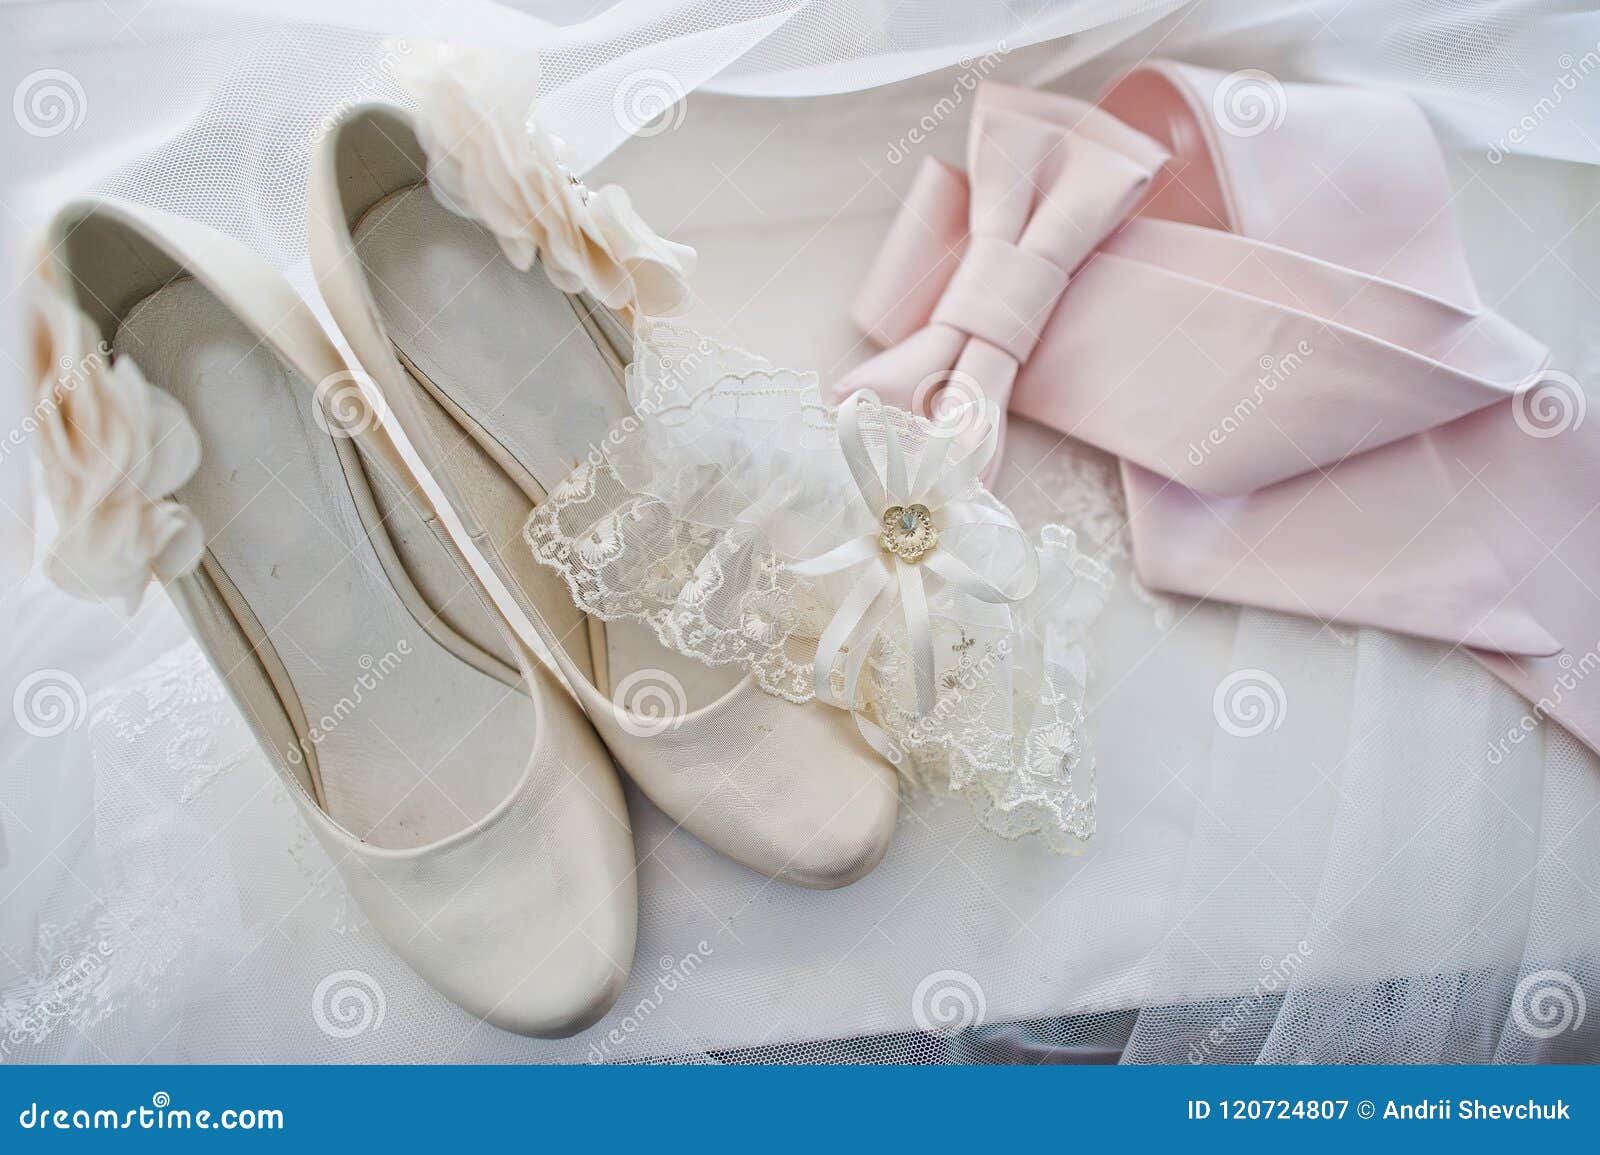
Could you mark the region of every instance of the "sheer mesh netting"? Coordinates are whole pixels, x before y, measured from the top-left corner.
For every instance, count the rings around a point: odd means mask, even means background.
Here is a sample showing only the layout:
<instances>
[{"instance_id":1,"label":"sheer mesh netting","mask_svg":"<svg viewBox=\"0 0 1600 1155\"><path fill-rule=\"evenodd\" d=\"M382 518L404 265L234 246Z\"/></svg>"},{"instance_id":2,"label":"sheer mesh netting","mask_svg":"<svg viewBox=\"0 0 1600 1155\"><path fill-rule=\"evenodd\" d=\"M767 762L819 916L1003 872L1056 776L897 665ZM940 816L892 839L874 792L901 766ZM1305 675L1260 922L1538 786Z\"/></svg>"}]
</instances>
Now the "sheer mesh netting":
<instances>
[{"instance_id":1,"label":"sheer mesh netting","mask_svg":"<svg viewBox=\"0 0 1600 1155\"><path fill-rule=\"evenodd\" d=\"M1058 523L1112 580L1085 640L1095 668L1075 731L1093 741L1097 832L1079 857L996 837L961 803L913 811L870 876L826 895L776 884L715 855L630 791L640 899L639 939L629 984L606 1019L572 1040L526 1040L485 1027L423 983L382 944L304 824L169 602L153 591L130 621L26 579L27 452L5 440L0 473L6 573L0 811L0 1061L1137 1062L1594 1060L1600 1051L1600 762L1460 652L1383 632L1149 594L1131 572L1117 463L1058 434L1014 420L995 493L1033 538ZM316 304L306 265L305 192L310 152L339 111L366 99L402 101L395 58L426 38L541 55L539 115L593 182L618 181L653 227L700 250L688 325L833 382L867 353L847 305L924 155L961 165L973 84L987 78L1093 96L1112 75L1148 54L1174 57L1268 81L1321 80L1398 88L1418 99L1445 143L1466 248L1486 302L1551 346L1554 365L1589 386L1600 374L1590 288L1600 217L1593 213L1599 14L1540 0L1240 0L1233 2L751 0L737 3L347 3L342 0L237 0L215 5L111 1L8 6L7 220L39 221L71 194L108 192L199 219L261 252ZM774 662L770 682L806 692L804 646ZM0 390L0 432L22 427L24 388ZM677 582L699 546L656 575ZM1336 183L1340 157L1317 158Z\"/></svg>"},{"instance_id":2,"label":"sheer mesh netting","mask_svg":"<svg viewBox=\"0 0 1600 1155\"><path fill-rule=\"evenodd\" d=\"M883 575L878 594L863 610L865 627L826 667L832 702L858 711L868 740L880 739L913 791L954 792L970 800L987 828L1007 838L1036 834L1057 850L1075 849L1094 832L1093 758L1083 715L1088 676L1087 631L1104 604L1111 573L1079 550L1073 530L1052 523L1032 541L975 478L976 466L942 441L938 426L902 411L873 406L861 464L877 478L890 451L917 466L944 450L939 480L962 477L928 517L943 522L939 549L998 591L1028 577L1027 595L1008 605L984 603L914 562L903 567L926 597L932 693L919 703L915 648L879 537L879 511L864 503L842 447L838 411L821 400L815 374L781 369L680 327L657 323L640 327L626 381L636 412L615 427L530 516L524 534L537 559L561 573L580 607L602 619L647 622L663 645L712 665L741 667L768 693L799 703L815 700L818 645L862 581ZM864 544L861 564L836 572L809 574L801 564L853 542ZM848 670L858 657L864 664L858 691ZM952 524L959 509L968 511L968 524Z\"/></svg>"}]
</instances>

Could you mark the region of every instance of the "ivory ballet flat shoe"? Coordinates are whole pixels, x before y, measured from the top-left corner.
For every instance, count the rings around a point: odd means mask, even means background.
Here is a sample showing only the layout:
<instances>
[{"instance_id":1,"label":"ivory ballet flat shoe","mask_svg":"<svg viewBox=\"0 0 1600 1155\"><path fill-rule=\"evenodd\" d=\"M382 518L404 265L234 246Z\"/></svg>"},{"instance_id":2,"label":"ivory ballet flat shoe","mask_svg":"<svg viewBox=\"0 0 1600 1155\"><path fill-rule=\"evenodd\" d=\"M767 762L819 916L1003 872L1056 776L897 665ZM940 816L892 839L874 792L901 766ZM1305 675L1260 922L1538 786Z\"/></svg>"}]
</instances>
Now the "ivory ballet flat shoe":
<instances>
[{"instance_id":1,"label":"ivory ballet flat shoe","mask_svg":"<svg viewBox=\"0 0 1600 1155\"><path fill-rule=\"evenodd\" d=\"M671 653L643 625L590 618L573 605L562 577L537 563L520 533L530 513L631 410L622 382L631 351L631 319L678 304L691 252L649 233L618 188L586 189L561 167L556 144L525 124L528 103L471 90L500 80L457 74L434 84L432 129L399 107L365 106L350 111L325 135L313 160L308 212L313 269L332 316L420 459L457 513L474 552L509 592L622 768L667 815L714 849L774 878L814 888L842 887L872 870L888 848L897 816L898 779L840 712L765 694L749 677Z\"/></svg>"},{"instance_id":2,"label":"ivory ballet flat shoe","mask_svg":"<svg viewBox=\"0 0 1600 1155\"><path fill-rule=\"evenodd\" d=\"M78 594L136 601L151 576L163 581L296 803L376 929L417 973L468 1012L510 1032L550 1037L572 1034L602 1017L625 982L634 948L636 915L633 846L621 784L591 725L548 671L517 649L428 509L412 501L408 474L348 369L306 306L273 270L243 247L201 226L129 203L72 203L53 219L38 284L43 478L61 529L46 563L54 579Z\"/></svg>"}]
</instances>

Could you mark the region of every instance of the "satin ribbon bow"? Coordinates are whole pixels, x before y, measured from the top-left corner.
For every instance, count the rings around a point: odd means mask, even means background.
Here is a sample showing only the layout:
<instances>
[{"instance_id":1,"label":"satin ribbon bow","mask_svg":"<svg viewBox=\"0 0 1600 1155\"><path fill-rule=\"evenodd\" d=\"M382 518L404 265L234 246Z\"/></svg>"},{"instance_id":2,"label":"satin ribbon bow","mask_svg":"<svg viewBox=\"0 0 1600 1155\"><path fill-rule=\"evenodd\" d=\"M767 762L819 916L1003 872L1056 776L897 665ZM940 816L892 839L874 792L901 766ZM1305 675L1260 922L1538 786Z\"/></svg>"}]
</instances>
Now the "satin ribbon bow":
<instances>
[{"instance_id":1,"label":"satin ribbon bow","mask_svg":"<svg viewBox=\"0 0 1600 1155\"><path fill-rule=\"evenodd\" d=\"M1401 94L1295 83L1259 94L1272 103L1264 128L1234 122L1233 75L1153 60L1116 82L1092 118L1068 98L986 85L977 101L970 215L963 175L926 161L855 303L856 321L878 341L901 342L841 381L842 392L866 382L894 397L880 376L898 371L900 388L915 387L924 365L894 360L932 323L955 257L979 229L978 198L995 177L979 167L1015 111L1078 130L1107 118L1172 158L1144 191L1144 203L1076 272L1010 385L1009 410L1119 456L1135 560L1143 584L1156 589L1395 630L1461 647L1599 752L1600 731L1600 606L1591 589L1600 546L1600 422L1584 421L1585 397L1575 381L1548 372L1545 346L1481 303L1459 239L1445 162L1421 112Z\"/></svg>"},{"instance_id":2,"label":"satin ribbon bow","mask_svg":"<svg viewBox=\"0 0 1600 1155\"><path fill-rule=\"evenodd\" d=\"M874 641L899 609L912 662L917 714L926 715L935 707L936 667L929 596L945 585L956 593L954 616L976 628L1012 629L1011 605L1030 595L1038 579L1038 556L1013 516L996 502L979 500L978 476L995 454L999 425L991 408L982 422L915 425L910 414L889 410L868 390L850 396L840 408L837 420L839 444L861 502L878 527L788 568L799 576L816 577L861 570L821 635L813 667L815 696L821 701L853 712L865 739L892 762L901 757L886 733L856 711L860 680ZM976 564L963 557L963 529L986 526L1012 537L1018 549L979 548ZM835 694L831 675L842 657L844 662L843 692ZM965 433L979 428L976 446L953 452ZM1021 563L1007 574L988 573L1006 557ZM869 445L880 445L885 469L881 477Z\"/></svg>"},{"instance_id":3,"label":"satin ribbon bow","mask_svg":"<svg viewBox=\"0 0 1600 1155\"><path fill-rule=\"evenodd\" d=\"M1167 157L1160 145L1088 104L1043 93L992 85L980 89L970 137L968 181L938 162L926 161L854 307L875 340L890 346L835 384L835 401L869 388L893 405L926 416L988 400L998 412L997 445L1004 447L1004 417L1019 367L1031 356L1075 269L1128 216ZM998 448L984 480L989 483L1001 457ZM956 246L945 239L951 228L962 238Z\"/></svg>"}]
</instances>

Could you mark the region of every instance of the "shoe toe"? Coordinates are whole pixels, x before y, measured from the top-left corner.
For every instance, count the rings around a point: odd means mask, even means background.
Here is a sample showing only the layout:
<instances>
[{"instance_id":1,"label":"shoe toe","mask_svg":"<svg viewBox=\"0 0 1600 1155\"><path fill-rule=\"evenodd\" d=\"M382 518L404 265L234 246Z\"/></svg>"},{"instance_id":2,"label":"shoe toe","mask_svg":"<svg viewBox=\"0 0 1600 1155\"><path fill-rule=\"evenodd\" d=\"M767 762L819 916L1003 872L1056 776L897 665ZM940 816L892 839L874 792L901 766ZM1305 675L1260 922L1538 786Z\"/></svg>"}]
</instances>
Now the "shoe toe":
<instances>
[{"instance_id":1,"label":"shoe toe","mask_svg":"<svg viewBox=\"0 0 1600 1155\"><path fill-rule=\"evenodd\" d=\"M510 863L490 855L489 866L471 883L439 906L429 924L406 940L390 942L423 977L464 1010L498 1028L526 1036L550 1038L567 1037L589 1027L606 1013L626 982L634 948L636 900L631 870L619 875L582 858L541 855Z\"/></svg>"},{"instance_id":2,"label":"shoe toe","mask_svg":"<svg viewBox=\"0 0 1600 1155\"><path fill-rule=\"evenodd\" d=\"M564 1038L580 1032L601 1019L613 1005L627 980L632 941L603 944L590 940L584 928L551 948L537 941L525 944L530 953L545 948L545 956L531 965L510 968L501 980L475 987L472 998L459 1000L461 1006L499 1029L535 1038Z\"/></svg>"},{"instance_id":3,"label":"shoe toe","mask_svg":"<svg viewBox=\"0 0 1600 1155\"><path fill-rule=\"evenodd\" d=\"M470 1014L501 1029L535 1037L565 1037L587 1028L606 1013L627 980L635 943L637 903L633 843L620 782L592 730L563 728L571 744L540 759L505 806L472 829L416 852L385 853L362 845L354 854L366 868L343 871L373 923L398 954L429 983Z\"/></svg>"},{"instance_id":4,"label":"shoe toe","mask_svg":"<svg viewBox=\"0 0 1600 1155\"><path fill-rule=\"evenodd\" d=\"M898 778L893 768L866 746L848 713L813 702L801 705L765 694L749 678L708 711L675 728L647 738L631 737L613 725L606 739L653 801L687 830L714 849L760 872L789 883L817 889L832 889L852 883L873 869L888 850L898 814Z\"/></svg>"},{"instance_id":5,"label":"shoe toe","mask_svg":"<svg viewBox=\"0 0 1600 1155\"><path fill-rule=\"evenodd\" d=\"M786 857L771 872L784 881L815 889L833 889L853 883L874 869L888 851L898 817L899 793L897 773L864 743L845 713L814 706L795 707L783 702L795 713L811 714L812 729L819 731L810 742L797 743L784 757L795 764L778 771L792 786L792 821L780 815L773 846Z\"/></svg>"}]
</instances>

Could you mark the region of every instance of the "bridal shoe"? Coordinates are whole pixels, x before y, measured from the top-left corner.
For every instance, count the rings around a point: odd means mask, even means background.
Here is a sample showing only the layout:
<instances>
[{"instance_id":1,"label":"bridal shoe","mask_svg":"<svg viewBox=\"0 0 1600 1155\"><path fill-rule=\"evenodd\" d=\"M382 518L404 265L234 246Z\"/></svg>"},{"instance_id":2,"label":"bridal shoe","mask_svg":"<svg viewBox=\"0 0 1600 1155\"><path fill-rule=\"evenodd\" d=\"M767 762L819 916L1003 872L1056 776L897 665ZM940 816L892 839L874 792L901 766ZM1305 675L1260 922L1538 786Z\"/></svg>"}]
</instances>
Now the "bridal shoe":
<instances>
[{"instance_id":1,"label":"bridal shoe","mask_svg":"<svg viewBox=\"0 0 1600 1155\"><path fill-rule=\"evenodd\" d=\"M529 515L631 411L622 382L635 317L675 306L685 292L681 276L693 253L648 233L618 188L587 189L560 166L559 145L524 124L526 102L502 124L448 80L435 83L432 118L381 105L355 108L327 133L313 162L308 212L313 269L331 313L395 420L456 512L481 563L506 587L620 765L666 815L714 849L774 878L814 888L842 887L872 870L888 848L897 816L898 784L893 769L874 754L842 712L771 697L748 676L669 652L641 622L597 620L573 605L563 578L537 562L521 534ZM448 622L454 606L432 603Z\"/></svg>"},{"instance_id":2,"label":"bridal shoe","mask_svg":"<svg viewBox=\"0 0 1600 1155\"><path fill-rule=\"evenodd\" d=\"M237 244L198 225L128 203L72 203L53 220L38 283L43 479L61 529L46 563L52 577L72 592L135 603L150 577L162 580L301 811L376 929L418 974L473 1015L522 1035L566 1036L599 1019L625 982L635 941L634 855L621 784L592 728L549 672L516 649L428 511L410 500L408 475L348 370L307 308L273 270Z\"/></svg>"}]
</instances>

